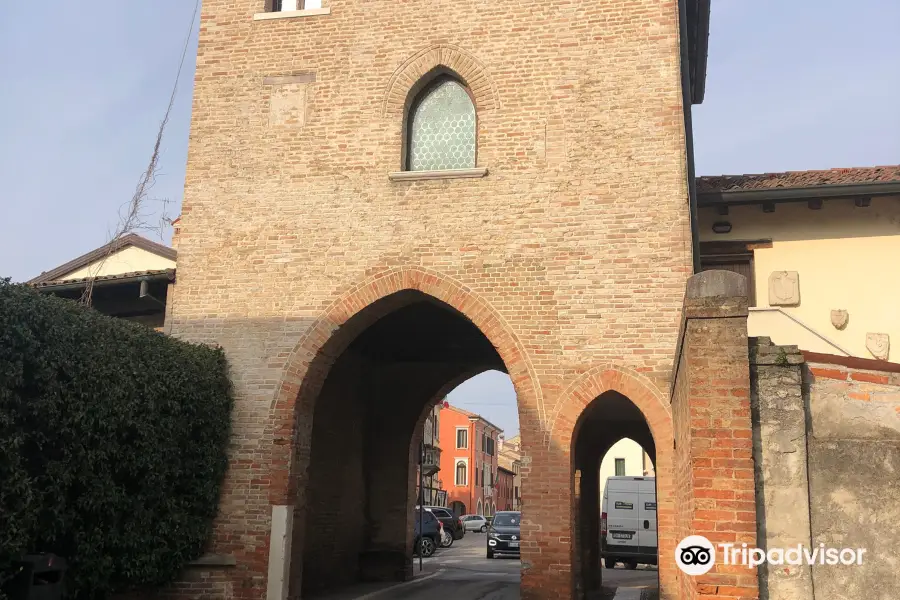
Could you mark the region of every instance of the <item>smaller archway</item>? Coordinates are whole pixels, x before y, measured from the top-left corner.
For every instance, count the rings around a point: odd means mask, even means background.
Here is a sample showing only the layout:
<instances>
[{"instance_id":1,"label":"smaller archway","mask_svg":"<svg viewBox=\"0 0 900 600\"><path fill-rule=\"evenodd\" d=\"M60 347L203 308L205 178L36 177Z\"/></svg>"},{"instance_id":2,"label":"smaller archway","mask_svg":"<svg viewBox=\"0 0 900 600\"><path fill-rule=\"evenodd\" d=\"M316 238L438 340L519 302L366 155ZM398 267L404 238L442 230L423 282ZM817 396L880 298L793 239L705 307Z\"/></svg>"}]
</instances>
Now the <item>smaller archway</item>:
<instances>
[{"instance_id":1,"label":"smaller archway","mask_svg":"<svg viewBox=\"0 0 900 600\"><path fill-rule=\"evenodd\" d=\"M577 585L585 592L601 589L603 575L602 567L635 569L640 564L654 572L658 563L657 506L655 478L644 476L644 463L655 460L656 448L651 430L640 408L621 392L608 391L601 394L588 405L577 421L572 442L573 480L576 486L575 529L580 575ZM656 572L647 574L645 583L658 586Z\"/></svg>"},{"instance_id":2,"label":"smaller archway","mask_svg":"<svg viewBox=\"0 0 900 600\"><path fill-rule=\"evenodd\" d=\"M483 505L481 500L478 500L476 507L476 513L474 514L480 515L484 515Z\"/></svg>"}]
</instances>

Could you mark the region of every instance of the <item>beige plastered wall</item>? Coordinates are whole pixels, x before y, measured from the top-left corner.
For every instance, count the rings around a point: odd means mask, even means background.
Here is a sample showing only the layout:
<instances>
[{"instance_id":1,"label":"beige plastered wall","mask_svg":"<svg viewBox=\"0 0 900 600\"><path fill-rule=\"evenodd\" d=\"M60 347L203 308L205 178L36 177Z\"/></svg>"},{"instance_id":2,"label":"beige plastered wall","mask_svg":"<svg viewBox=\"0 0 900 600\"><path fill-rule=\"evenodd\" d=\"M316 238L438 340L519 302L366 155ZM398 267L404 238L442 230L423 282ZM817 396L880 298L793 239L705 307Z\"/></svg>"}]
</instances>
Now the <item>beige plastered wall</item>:
<instances>
[{"instance_id":1,"label":"beige plastered wall","mask_svg":"<svg viewBox=\"0 0 900 600\"><path fill-rule=\"evenodd\" d=\"M644 464L644 452L641 446L636 442L628 438L624 438L613 445L601 461L599 481L601 498L604 491L608 477L615 475L615 458L625 458L625 475L630 476L643 476Z\"/></svg>"},{"instance_id":2,"label":"beige plastered wall","mask_svg":"<svg viewBox=\"0 0 900 600\"><path fill-rule=\"evenodd\" d=\"M119 275L119 274L152 270L175 269L176 262L134 246L128 246L101 260L96 261L84 267L61 276L59 280L74 279L96 276Z\"/></svg>"},{"instance_id":3,"label":"beige plastered wall","mask_svg":"<svg viewBox=\"0 0 900 600\"><path fill-rule=\"evenodd\" d=\"M887 333L893 346L887 359L897 362L900 358L900 197L873 198L869 207L855 207L853 200L824 200L822 210L810 210L806 203L778 204L774 213L764 213L759 205L731 207L729 216L718 216L713 209L700 209L700 241L716 241L772 239L772 247L754 249L754 266L756 305L751 311L748 326L750 336L769 336L777 344L795 344L804 350L873 358L866 346L866 333ZM781 310L768 310L768 279L773 271L797 271L799 275L800 305L776 307ZM831 312L835 308L849 311L849 321L842 331L832 325ZM733 227L729 234L714 234L711 228L714 221L729 221Z\"/></svg>"}]
</instances>

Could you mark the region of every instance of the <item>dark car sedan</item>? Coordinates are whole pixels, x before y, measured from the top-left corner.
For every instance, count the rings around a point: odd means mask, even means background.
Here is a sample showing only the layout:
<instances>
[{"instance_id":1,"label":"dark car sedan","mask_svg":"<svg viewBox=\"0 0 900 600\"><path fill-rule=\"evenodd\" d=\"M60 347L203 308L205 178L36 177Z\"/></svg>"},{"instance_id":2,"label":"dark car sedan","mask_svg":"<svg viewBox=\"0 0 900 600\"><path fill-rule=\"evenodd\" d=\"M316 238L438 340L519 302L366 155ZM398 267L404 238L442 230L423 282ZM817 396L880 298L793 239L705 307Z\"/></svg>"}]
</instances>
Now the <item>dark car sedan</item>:
<instances>
[{"instance_id":1,"label":"dark car sedan","mask_svg":"<svg viewBox=\"0 0 900 600\"><path fill-rule=\"evenodd\" d=\"M487 535L487 558L491 559L497 554L520 555L521 533L520 529L521 513L517 511L503 511L495 514Z\"/></svg>"},{"instance_id":2,"label":"dark car sedan","mask_svg":"<svg viewBox=\"0 0 900 600\"><path fill-rule=\"evenodd\" d=\"M430 511L443 523L444 529L448 531L452 536L452 540L457 540L462 539L466 531L459 516L455 514L447 508L435 506L425 506L426 509ZM419 510L417 505L416 510Z\"/></svg>"},{"instance_id":3,"label":"dark car sedan","mask_svg":"<svg viewBox=\"0 0 900 600\"><path fill-rule=\"evenodd\" d=\"M437 548L440 547L442 526L439 520L429 511L424 511L422 515L422 528L420 532L419 515L414 520L414 546L416 556L420 550L424 559L432 556Z\"/></svg>"}]
</instances>

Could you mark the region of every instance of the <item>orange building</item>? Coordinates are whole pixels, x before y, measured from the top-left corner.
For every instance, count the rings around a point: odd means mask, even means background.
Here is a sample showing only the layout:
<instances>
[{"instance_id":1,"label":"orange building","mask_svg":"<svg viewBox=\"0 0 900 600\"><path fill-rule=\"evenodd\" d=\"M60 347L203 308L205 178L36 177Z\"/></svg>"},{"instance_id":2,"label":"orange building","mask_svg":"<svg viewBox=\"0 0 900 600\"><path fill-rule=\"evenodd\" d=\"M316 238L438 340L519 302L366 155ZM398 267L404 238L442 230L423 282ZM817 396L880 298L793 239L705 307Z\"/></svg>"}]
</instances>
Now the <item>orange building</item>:
<instances>
[{"instance_id":1,"label":"orange building","mask_svg":"<svg viewBox=\"0 0 900 600\"><path fill-rule=\"evenodd\" d=\"M496 495L498 479L498 438L503 431L479 415L452 406L446 401L441 405L440 420L440 437L442 444L440 462L443 486L447 493L448 506L458 515L469 514L493 515L499 508L500 504Z\"/></svg>"}]
</instances>

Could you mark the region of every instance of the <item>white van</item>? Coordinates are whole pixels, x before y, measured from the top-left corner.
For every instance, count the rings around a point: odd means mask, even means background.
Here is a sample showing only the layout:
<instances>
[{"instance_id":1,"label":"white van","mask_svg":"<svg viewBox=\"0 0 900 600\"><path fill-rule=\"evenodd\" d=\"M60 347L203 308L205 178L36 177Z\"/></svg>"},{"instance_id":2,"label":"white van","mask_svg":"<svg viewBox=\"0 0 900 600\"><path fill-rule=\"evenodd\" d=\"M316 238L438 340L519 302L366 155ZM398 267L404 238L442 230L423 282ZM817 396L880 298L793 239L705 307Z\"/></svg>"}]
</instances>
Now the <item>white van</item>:
<instances>
[{"instance_id":1,"label":"white van","mask_svg":"<svg viewBox=\"0 0 900 600\"><path fill-rule=\"evenodd\" d=\"M657 512L655 477L612 476L607 479L602 499L601 530L601 555L607 568L614 568L616 562L624 563L628 569L635 569L638 564L657 565Z\"/></svg>"}]
</instances>

